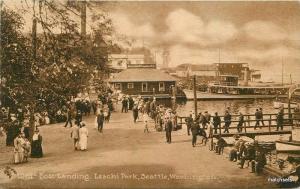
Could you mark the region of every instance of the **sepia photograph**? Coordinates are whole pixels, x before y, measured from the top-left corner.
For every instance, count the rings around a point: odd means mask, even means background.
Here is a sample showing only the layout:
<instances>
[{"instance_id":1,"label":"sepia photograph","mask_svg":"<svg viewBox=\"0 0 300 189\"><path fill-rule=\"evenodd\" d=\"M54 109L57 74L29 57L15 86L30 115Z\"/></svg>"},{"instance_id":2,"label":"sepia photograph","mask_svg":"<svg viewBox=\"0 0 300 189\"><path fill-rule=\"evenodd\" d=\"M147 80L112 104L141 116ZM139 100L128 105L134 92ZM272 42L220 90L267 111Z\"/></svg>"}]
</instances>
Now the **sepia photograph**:
<instances>
[{"instance_id":1,"label":"sepia photograph","mask_svg":"<svg viewBox=\"0 0 300 189\"><path fill-rule=\"evenodd\" d=\"M84 189L88 188L139 189L221 189L300 188L300 0L282 1L228 1L134 0L0 0L0 147L0 189Z\"/></svg>"}]
</instances>

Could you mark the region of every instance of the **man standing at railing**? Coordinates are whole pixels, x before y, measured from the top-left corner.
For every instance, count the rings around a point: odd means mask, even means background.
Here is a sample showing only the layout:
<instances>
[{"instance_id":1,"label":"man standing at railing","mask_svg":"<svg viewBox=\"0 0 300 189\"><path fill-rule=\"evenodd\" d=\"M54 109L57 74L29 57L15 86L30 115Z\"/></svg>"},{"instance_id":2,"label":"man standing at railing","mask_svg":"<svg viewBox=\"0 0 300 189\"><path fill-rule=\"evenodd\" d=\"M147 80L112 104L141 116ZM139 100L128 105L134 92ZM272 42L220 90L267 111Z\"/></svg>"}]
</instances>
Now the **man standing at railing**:
<instances>
[{"instance_id":1,"label":"man standing at railing","mask_svg":"<svg viewBox=\"0 0 300 189\"><path fill-rule=\"evenodd\" d=\"M276 122L277 120L277 126L276 131L278 131L280 126L281 130L283 130L283 122L284 118L283 109L282 109L280 110L279 111L277 115Z\"/></svg>"},{"instance_id":2,"label":"man standing at railing","mask_svg":"<svg viewBox=\"0 0 300 189\"><path fill-rule=\"evenodd\" d=\"M221 125L221 121L220 117L219 117L217 112L215 112L215 116L213 118L214 134L217 134L217 131L218 127L222 126Z\"/></svg>"},{"instance_id":3,"label":"man standing at railing","mask_svg":"<svg viewBox=\"0 0 300 189\"><path fill-rule=\"evenodd\" d=\"M243 116L242 112L239 113L239 119L238 117L239 121L237 127L237 131L240 132L242 132L242 127L244 123L244 114Z\"/></svg>"},{"instance_id":4,"label":"man standing at railing","mask_svg":"<svg viewBox=\"0 0 300 189\"><path fill-rule=\"evenodd\" d=\"M256 122L254 128L255 131L257 127L258 126L261 128L260 124L261 116L259 109L256 109L255 116Z\"/></svg>"},{"instance_id":5,"label":"man standing at railing","mask_svg":"<svg viewBox=\"0 0 300 189\"><path fill-rule=\"evenodd\" d=\"M263 119L263 111L261 107L259 108L260 116L260 120L263 126L265 126Z\"/></svg>"},{"instance_id":6,"label":"man standing at railing","mask_svg":"<svg viewBox=\"0 0 300 189\"><path fill-rule=\"evenodd\" d=\"M224 120L225 123L224 128L225 128L224 133L229 133L229 129L231 122L231 115L228 110L225 111Z\"/></svg>"}]
</instances>

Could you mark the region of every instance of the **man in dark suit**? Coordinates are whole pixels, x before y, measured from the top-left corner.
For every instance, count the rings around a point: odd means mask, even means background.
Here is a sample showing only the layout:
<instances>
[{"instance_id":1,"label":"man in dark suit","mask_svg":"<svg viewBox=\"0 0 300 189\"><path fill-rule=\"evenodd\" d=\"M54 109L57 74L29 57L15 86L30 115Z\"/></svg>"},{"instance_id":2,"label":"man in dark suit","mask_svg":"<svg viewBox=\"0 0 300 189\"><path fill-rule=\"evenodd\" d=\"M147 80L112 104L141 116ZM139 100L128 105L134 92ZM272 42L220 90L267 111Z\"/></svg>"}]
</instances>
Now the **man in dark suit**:
<instances>
[{"instance_id":1,"label":"man in dark suit","mask_svg":"<svg viewBox=\"0 0 300 189\"><path fill-rule=\"evenodd\" d=\"M282 131L283 130L283 126L284 118L283 109L279 111L276 118L277 125L276 130L277 131L278 131L280 127Z\"/></svg>"},{"instance_id":2,"label":"man in dark suit","mask_svg":"<svg viewBox=\"0 0 300 189\"><path fill-rule=\"evenodd\" d=\"M123 112L127 113L128 111L128 100L125 96L122 101L122 114Z\"/></svg>"},{"instance_id":3,"label":"man in dark suit","mask_svg":"<svg viewBox=\"0 0 300 189\"><path fill-rule=\"evenodd\" d=\"M79 126L82 120L82 112L79 110L78 109L75 117L75 124L77 124Z\"/></svg>"},{"instance_id":4,"label":"man in dark suit","mask_svg":"<svg viewBox=\"0 0 300 189\"><path fill-rule=\"evenodd\" d=\"M64 127L67 127L68 123L70 123L70 127L72 127L72 112L70 107L68 107L67 112L67 117L66 122Z\"/></svg>"},{"instance_id":5,"label":"man in dark suit","mask_svg":"<svg viewBox=\"0 0 300 189\"><path fill-rule=\"evenodd\" d=\"M224 128L224 133L229 133L229 129L231 122L231 115L227 109L224 116L224 120L225 124L224 127L225 129Z\"/></svg>"},{"instance_id":6,"label":"man in dark suit","mask_svg":"<svg viewBox=\"0 0 300 189\"><path fill-rule=\"evenodd\" d=\"M190 114L190 116L186 118L185 122L186 120L187 130L187 134L190 135L190 132L193 122L192 114Z\"/></svg>"},{"instance_id":7,"label":"man in dark suit","mask_svg":"<svg viewBox=\"0 0 300 189\"><path fill-rule=\"evenodd\" d=\"M98 131L102 133L103 128L104 118L103 110L100 110L100 112L97 116Z\"/></svg>"},{"instance_id":8,"label":"man in dark suit","mask_svg":"<svg viewBox=\"0 0 300 189\"><path fill-rule=\"evenodd\" d=\"M166 137L167 143L171 143L171 134L173 127L172 122L170 118L167 118L166 125L165 124Z\"/></svg>"},{"instance_id":9,"label":"man in dark suit","mask_svg":"<svg viewBox=\"0 0 300 189\"><path fill-rule=\"evenodd\" d=\"M191 129L192 135L192 146L195 147L197 140L197 135L199 134L200 126L197 122L194 122L192 125Z\"/></svg>"},{"instance_id":10,"label":"man in dark suit","mask_svg":"<svg viewBox=\"0 0 300 189\"><path fill-rule=\"evenodd\" d=\"M215 116L213 118L214 134L218 134L217 133L218 126L219 128L221 124L221 120L220 117L219 117L217 112L215 112Z\"/></svg>"},{"instance_id":11,"label":"man in dark suit","mask_svg":"<svg viewBox=\"0 0 300 189\"><path fill-rule=\"evenodd\" d=\"M237 126L237 130L238 132L242 132L242 127L244 123L244 116L240 111L239 115L240 114L238 118L239 121Z\"/></svg>"}]
</instances>

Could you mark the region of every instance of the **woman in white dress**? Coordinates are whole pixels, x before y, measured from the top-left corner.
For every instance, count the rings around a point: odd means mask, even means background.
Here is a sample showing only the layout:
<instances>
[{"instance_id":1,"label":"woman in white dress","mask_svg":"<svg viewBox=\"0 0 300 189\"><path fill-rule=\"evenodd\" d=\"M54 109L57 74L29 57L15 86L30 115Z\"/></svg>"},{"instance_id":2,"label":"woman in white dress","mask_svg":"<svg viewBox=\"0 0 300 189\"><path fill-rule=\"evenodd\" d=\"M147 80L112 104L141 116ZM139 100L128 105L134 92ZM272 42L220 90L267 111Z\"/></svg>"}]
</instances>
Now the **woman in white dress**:
<instances>
[{"instance_id":1,"label":"woman in white dress","mask_svg":"<svg viewBox=\"0 0 300 189\"><path fill-rule=\"evenodd\" d=\"M83 151L87 149L87 142L88 134L88 130L85 125L85 123L82 123L80 124L81 128L79 130L79 139L80 149Z\"/></svg>"},{"instance_id":2,"label":"woman in white dress","mask_svg":"<svg viewBox=\"0 0 300 189\"><path fill-rule=\"evenodd\" d=\"M25 143L25 142L22 136L22 133L19 133L17 137L14 140L14 162L15 164L22 163L23 163L24 157L24 150L23 146Z\"/></svg>"}]
</instances>

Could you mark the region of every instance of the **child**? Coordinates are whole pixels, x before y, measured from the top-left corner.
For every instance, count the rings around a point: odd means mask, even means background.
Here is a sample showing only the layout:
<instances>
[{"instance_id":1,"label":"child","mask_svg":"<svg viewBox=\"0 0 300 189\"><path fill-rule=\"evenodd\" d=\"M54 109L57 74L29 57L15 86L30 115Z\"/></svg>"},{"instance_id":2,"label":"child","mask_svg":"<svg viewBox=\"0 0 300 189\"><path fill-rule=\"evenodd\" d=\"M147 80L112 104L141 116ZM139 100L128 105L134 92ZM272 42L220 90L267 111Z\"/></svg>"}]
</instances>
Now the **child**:
<instances>
[{"instance_id":1,"label":"child","mask_svg":"<svg viewBox=\"0 0 300 189\"><path fill-rule=\"evenodd\" d=\"M145 134L145 132L149 133L148 126L148 116L146 112L145 111L143 115L144 123L144 127L145 125L144 132Z\"/></svg>"}]
</instances>

